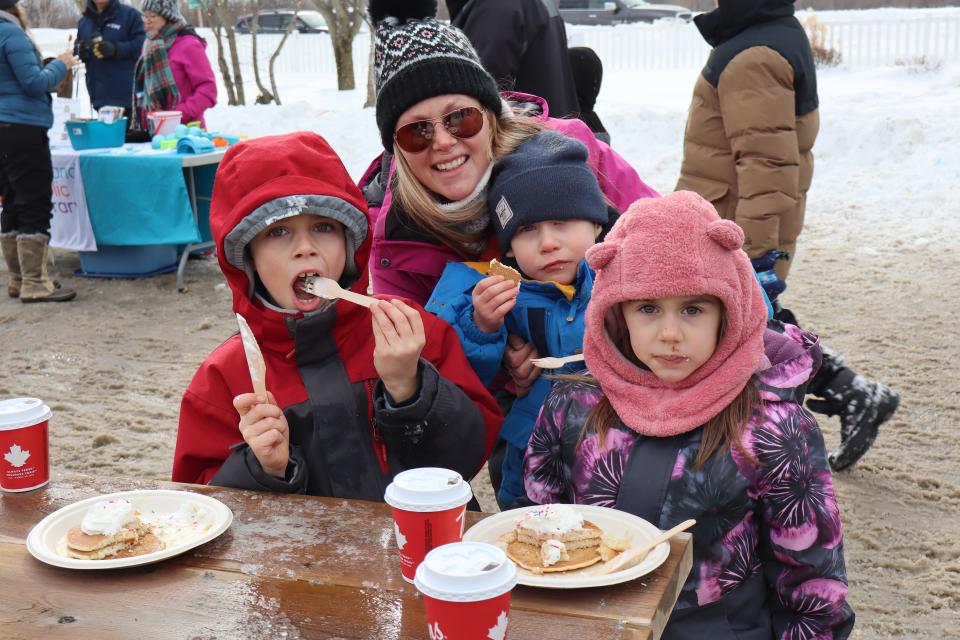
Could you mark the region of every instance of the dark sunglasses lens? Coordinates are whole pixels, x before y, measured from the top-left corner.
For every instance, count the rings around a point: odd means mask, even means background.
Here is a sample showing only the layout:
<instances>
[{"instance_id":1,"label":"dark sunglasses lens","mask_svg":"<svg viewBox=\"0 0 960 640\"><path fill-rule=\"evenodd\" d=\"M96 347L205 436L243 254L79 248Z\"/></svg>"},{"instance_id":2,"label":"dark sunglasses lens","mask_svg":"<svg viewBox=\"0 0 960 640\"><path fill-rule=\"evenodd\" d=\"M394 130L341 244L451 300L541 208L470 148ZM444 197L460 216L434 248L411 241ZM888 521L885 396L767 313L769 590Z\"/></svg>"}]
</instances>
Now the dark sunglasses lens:
<instances>
[{"instance_id":1,"label":"dark sunglasses lens","mask_svg":"<svg viewBox=\"0 0 960 640\"><path fill-rule=\"evenodd\" d=\"M482 128L483 124L483 115L480 109L473 107L467 107L448 114L444 117L444 125L451 134L459 138L464 139L472 137L478 133Z\"/></svg>"},{"instance_id":2,"label":"dark sunglasses lens","mask_svg":"<svg viewBox=\"0 0 960 640\"><path fill-rule=\"evenodd\" d=\"M423 151L429 146L433 136L433 124L428 121L418 121L406 125L398 129L395 134L395 138L398 146L405 151L412 153Z\"/></svg>"}]
</instances>

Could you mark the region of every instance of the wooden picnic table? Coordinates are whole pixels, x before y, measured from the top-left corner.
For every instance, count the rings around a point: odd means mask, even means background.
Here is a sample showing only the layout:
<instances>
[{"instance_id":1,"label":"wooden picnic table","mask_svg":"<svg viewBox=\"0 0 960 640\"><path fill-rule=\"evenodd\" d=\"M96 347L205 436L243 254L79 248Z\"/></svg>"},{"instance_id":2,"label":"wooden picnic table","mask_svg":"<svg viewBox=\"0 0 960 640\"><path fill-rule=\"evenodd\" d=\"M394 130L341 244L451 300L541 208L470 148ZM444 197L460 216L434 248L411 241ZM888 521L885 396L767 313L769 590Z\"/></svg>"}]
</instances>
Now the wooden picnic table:
<instances>
[{"instance_id":1,"label":"wooden picnic table","mask_svg":"<svg viewBox=\"0 0 960 640\"><path fill-rule=\"evenodd\" d=\"M32 638L176 638L204 640L234 638L342 638L406 640L427 638L425 611L420 593L401 577L390 508L382 503L257 492L177 483L70 475L54 478L47 487L23 493L3 493L0 504L0 636L8 640ZM25 543L29 530L46 515L83 498L133 489L180 489L210 495L227 505L235 514L231 527L215 540L178 556L157 563L121 569L86 571L49 566L29 555ZM682 533L672 541L669 557L656 571L632 582L602 588L562 590L516 586L512 596L509 627L510 640L658 639L692 563L691 535ZM468 513L468 526L489 514Z\"/></svg>"}]
</instances>

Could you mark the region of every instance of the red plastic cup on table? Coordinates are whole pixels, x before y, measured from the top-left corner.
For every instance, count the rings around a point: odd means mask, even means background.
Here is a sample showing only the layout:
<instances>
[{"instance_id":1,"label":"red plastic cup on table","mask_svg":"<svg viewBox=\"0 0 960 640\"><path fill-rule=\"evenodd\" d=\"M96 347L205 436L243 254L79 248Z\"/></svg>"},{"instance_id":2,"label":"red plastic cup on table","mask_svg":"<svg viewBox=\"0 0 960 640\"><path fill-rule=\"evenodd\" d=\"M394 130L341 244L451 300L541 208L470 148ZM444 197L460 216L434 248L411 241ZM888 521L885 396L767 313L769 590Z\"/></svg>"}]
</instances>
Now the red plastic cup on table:
<instances>
[{"instance_id":1,"label":"red plastic cup on table","mask_svg":"<svg viewBox=\"0 0 960 640\"><path fill-rule=\"evenodd\" d=\"M384 499L392 508L395 526L395 533L401 565L401 572L405 580L412 583L418 566L430 551L442 545L460 541L463 535L466 504L473 497L470 485L456 471L440 468L427 467L408 470L398 474L387 488Z\"/></svg>"},{"instance_id":2,"label":"red plastic cup on table","mask_svg":"<svg viewBox=\"0 0 960 640\"><path fill-rule=\"evenodd\" d=\"M461 542L443 546L428 553L416 571L415 586L424 595L429 637L433 640L445 639L468 640L506 640L511 591L518 581L516 567L497 546L479 542Z\"/></svg>"},{"instance_id":3,"label":"red plastic cup on table","mask_svg":"<svg viewBox=\"0 0 960 640\"><path fill-rule=\"evenodd\" d=\"M35 398L18 398L0 401L0 490L11 492L25 491L41 487L49 482L50 476L48 449L48 422L53 412L40 400Z\"/></svg>"}]
</instances>

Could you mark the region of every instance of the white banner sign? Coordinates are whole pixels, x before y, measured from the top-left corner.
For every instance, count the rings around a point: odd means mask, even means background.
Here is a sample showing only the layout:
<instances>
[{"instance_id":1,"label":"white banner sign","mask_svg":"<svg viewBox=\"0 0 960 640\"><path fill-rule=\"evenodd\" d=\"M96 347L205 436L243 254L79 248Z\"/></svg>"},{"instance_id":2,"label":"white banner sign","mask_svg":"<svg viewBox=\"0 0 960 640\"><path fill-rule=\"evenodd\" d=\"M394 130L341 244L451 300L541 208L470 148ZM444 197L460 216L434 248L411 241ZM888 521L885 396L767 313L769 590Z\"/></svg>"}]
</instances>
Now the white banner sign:
<instances>
[{"instance_id":1,"label":"white banner sign","mask_svg":"<svg viewBox=\"0 0 960 640\"><path fill-rule=\"evenodd\" d=\"M89 218L81 174L79 158L76 153L52 153L53 171L53 203L50 246L81 251L97 251L97 245Z\"/></svg>"}]
</instances>

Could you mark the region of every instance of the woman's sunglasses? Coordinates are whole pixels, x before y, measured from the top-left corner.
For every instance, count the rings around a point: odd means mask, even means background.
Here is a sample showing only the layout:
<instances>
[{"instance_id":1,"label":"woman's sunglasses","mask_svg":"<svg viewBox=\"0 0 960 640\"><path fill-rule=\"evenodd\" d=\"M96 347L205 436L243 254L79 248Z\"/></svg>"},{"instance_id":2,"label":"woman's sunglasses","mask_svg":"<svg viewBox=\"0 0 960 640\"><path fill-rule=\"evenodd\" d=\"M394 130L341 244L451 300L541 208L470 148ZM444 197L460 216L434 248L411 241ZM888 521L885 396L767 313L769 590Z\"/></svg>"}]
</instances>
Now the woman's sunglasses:
<instances>
[{"instance_id":1,"label":"woman's sunglasses","mask_svg":"<svg viewBox=\"0 0 960 640\"><path fill-rule=\"evenodd\" d=\"M400 148L409 153L418 153L427 149L432 143L435 132L435 123L440 122L446 131L453 136L460 139L467 139L473 137L481 131L484 125L484 109L472 106L455 110L435 119L417 121L405 125L395 130L394 139Z\"/></svg>"}]
</instances>

